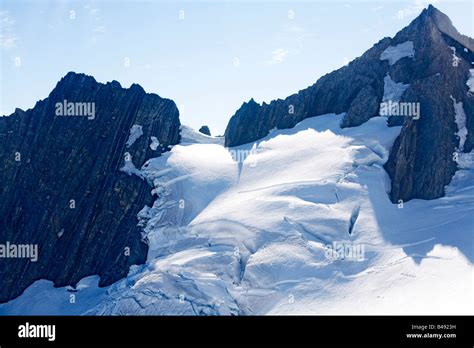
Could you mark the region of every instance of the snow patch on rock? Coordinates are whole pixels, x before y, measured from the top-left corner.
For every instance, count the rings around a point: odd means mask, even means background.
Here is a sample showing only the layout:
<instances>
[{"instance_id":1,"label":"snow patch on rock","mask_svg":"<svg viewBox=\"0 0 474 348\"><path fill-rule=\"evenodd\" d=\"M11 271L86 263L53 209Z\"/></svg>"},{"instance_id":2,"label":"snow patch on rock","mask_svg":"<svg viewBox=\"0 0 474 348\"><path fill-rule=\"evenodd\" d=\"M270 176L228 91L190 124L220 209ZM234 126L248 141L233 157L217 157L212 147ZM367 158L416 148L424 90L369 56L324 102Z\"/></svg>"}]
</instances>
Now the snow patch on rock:
<instances>
[{"instance_id":1,"label":"snow patch on rock","mask_svg":"<svg viewBox=\"0 0 474 348\"><path fill-rule=\"evenodd\" d=\"M124 155L124 166L119 170L129 175L135 175L141 178L142 179L144 179L144 176L142 172L138 169L136 167L133 162L131 154L127 151Z\"/></svg>"},{"instance_id":2,"label":"snow patch on rock","mask_svg":"<svg viewBox=\"0 0 474 348\"><path fill-rule=\"evenodd\" d=\"M406 42L399 44L395 46L389 46L382 52L380 56L380 60L388 60L390 65L394 64L399 60L405 57L413 58L415 53L414 46L412 41L406 41Z\"/></svg>"},{"instance_id":3,"label":"snow patch on rock","mask_svg":"<svg viewBox=\"0 0 474 348\"><path fill-rule=\"evenodd\" d=\"M151 139L150 148L154 151L156 151L158 148L160 144L158 139L156 137L152 136L151 135Z\"/></svg>"},{"instance_id":4,"label":"snow patch on rock","mask_svg":"<svg viewBox=\"0 0 474 348\"><path fill-rule=\"evenodd\" d=\"M136 124L131 127L129 137L126 143L126 146L129 147L133 145L137 139L139 139L143 134L143 130L141 125L136 125Z\"/></svg>"},{"instance_id":5,"label":"snow patch on rock","mask_svg":"<svg viewBox=\"0 0 474 348\"><path fill-rule=\"evenodd\" d=\"M469 69L469 73L470 75L466 83L466 84L469 88L469 93L470 93L474 94L474 69Z\"/></svg>"},{"instance_id":6,"label":"snow patch on rock","mask_svg":"<svg viewBox=\"0 0 474 348\"><path fill-rule=\"evenodd\" d=\"M449 47L452 51L452 63L454 67L457 67L459 63L462 60L456 54L456 48L452 46L449 46Z\"/></svg>"},{"instance_id":7,"label":"snow patch on rock","mask_svg":"<svg viewBox=\"0 0 474 348\"><path fill-rule=\"evenodd\" d=\"M392 79L388 73L387 74L384 79L384 92L383 96L382 101L387 101L391 100L392 102L399 101L403 94L410 85L408 84L398 83L392 80Z\"/></svg>"},{"instance_id":8,"label":"snow patch on rock","mask_svg":"<svg viewBox=\"0 0 474 348\"><path fill-rule=\"evenodd\" d=\"M455 98L452 96L450 96L453 102L453 106L455 111L455 121L457 126L458 132L457 130L456 135L460 137L459 143L459 147L458 145L459 153L463 151L468 131L466 125L466 116L465 112L463 108L463 103L461 102L457 102Z\"/></svg>"}]
</instances>

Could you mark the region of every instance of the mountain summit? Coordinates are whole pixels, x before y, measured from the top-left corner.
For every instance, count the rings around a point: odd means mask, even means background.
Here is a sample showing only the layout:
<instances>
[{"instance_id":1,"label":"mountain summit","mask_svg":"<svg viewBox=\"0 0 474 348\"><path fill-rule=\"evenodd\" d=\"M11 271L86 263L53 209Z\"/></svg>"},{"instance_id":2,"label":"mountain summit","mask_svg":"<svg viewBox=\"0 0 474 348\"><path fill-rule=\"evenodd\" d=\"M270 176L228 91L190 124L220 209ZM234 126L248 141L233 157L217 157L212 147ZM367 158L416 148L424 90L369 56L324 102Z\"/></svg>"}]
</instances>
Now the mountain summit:
<instances>
[{"instance_id":1,"label":"mountain summit","mask_svg":"<svg viewBox=\"0 0 474 348\"><path fill-rule=\"evenodd\" d=\"M271 129L291 128L305 118L331 113L345 114L340 127L354 127L382 114L388 117L388 126L402 125L402 130L393 147L385 167L392 180L391 198L393 202L405 201L414 198L433 199L443 195L445 186L449 183L458 166L460 154L471 151L474 143L474 95L467 83L472 78L474 57L473 53L474 41L456 30L447 16L431 5L393 38L384 38L362 55L342 68L322 77L313 85L283 100L279 99L267 104L260 105L252 101L243 104L231 119L225 132L226 146L236 146L257 140L267 135ZM400 115L402 110L407 115ZM416 109L419 115L413 114Z\"/></svg>"}]
</instances>

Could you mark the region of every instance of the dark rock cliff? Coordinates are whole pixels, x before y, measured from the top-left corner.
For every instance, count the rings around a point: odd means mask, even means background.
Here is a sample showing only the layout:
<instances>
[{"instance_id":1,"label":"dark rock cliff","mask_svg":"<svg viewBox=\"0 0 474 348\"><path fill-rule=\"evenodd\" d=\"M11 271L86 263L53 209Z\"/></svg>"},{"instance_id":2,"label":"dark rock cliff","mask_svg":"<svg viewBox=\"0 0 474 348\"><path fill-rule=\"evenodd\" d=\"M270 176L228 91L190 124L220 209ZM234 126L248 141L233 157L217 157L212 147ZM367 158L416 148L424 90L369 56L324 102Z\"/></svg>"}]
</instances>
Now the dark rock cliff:
<instances>
[{"instance_id":1,"label":"dark rock cliff","mask_svg":"<svg viewBox=\"0 0 474 348\"><path fill-rule=\"evenodd\" d=\"M0 118L0 214L2 221L0 243L38 244L39 256L37 262L22 258L5 258L0 260L0 302L5 302L21 294L24 289L38 279L52 280L56 286L73 285L85 276L98 274L101 278L100 286L108 285L126 275L131 265L146 261L147 245L142 241L136 215L145 205L152 202L150 185L138 176L122 170L125 157L138 168L149 158L158 156L170 146L179 142L179 113L174 102L154 94L147 94L138 84L124 90L117 81L105 84L97 83L93 77L69 72L57 85L48 98L38 102L33 109L27 111L17 110L10 116ZM96 114L87 117L76 115L58 116L57 103L87 103Z\"/></svg>"}]
</instances>

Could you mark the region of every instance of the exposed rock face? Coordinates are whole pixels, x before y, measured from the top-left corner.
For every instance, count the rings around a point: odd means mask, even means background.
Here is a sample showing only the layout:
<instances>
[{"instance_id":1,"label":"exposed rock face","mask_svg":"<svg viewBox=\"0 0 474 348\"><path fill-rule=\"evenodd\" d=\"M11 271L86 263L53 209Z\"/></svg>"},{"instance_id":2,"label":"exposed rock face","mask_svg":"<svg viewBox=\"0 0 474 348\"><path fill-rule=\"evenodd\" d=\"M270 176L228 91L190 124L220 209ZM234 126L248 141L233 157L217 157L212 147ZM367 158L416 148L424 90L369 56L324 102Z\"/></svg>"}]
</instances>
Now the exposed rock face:
<instances>
[{"instance_id":1,"label":"exposed rock face","mask_svg":"<svg viewBox=\"0 0 474 348\"><path fill-rule=\"evenodd\" d=\"M226 130L226 146L235 146L262 138L274 127L279 129L291 127L305 118L328 113L346 113L340 127L357 126L380 114L380 103L396 93L386 93L386 78L390 79L392 87L399 88L404 85L400 96L393 101L403 103L419 103L421 117L392 116L387 120L390 126L403 125L400 136L395 143L385 167L392 180L391 200L395 202L415 198L431 199L443 196L445 187L458 167L453 155L456 151L470 152L474 145L474 97L466 85L470 69L474 68L473 39L458 33L447 16L430 5L412 23L397 34L393 39L385 38L349 65L324 76L312 86L285 99L261 105L252 100L241 107L231 119ZM463 103L468 133L463 148L459 149L460 143L452 98ZM412 47L414 53L392 58L408 47ZM394 53L390 60L384 58L387 49Z\"/></svg>"},{"instance_id":2,"label":"exposed rock face","mask_svg":"<svg viewBox=\"0 0 474 348\"><path fill-rule=\"evenodd\" d=\"M364 123L369 119L377 114L379 109L380 101L380 94L375 91L373 87L370 84L365 87L361 89L351 104L347 113L341 123L341 127L345 127L356 126L360 125Z\"/></svg>"},{"instance_id":3,"label":"exposed rock face","mask_svg":"<svg viewBox=\"0 0 474 348\"><path fill-rule=\"evenodd\" d=\"M0 243L38 244L39 255L37 263L23 258L0 259L0 302L5 302L21 294L24 289L38 279L52 280L56 286L73 285L85 276L97 274L101 277L100 286L108 285L126 275L131 265L145 262L148 246L142 241L136 215L145 205L152 202L151 189L147 182L128 169L126 173L120 168L140 167L148 158L158 156L171 145L179 142L179 114L174 102L154 94L147 94L138 84L124 90L117 81L105 84L97 83L92 77L81 74L68 73L57 85L48 98L37 103L34 108L25 112L18 109L8 117L0 117L0 213L2 224ZM95 117L71 116L58 116L56 103L64 103L65 99L69 103L89 103L94 106ZM155 151L149 146L152 136L158 144ZM127 153L128 166L124 166L124 157Z\"/></svg>"},{"instance_id":4,"label":"exposed rock face","mask_svg":"<svg viewBox=\"0 0 474 348\"><path fill-rule=\"evenodd\" d=\"M464 146L464 152L466 153L470 152L474 150L474 98L470 97L471 98L465 98L465 101L463 105L466 116L466 127L468 130L468 132Z\"/></svg>"},{"instance_id":5,"label":"exposed rock face","mask_svg":"<svg viewBox=\"0 0 474 348\"><path fill-rule=\"evenodd\" d=\"M458 33L447 17L431 6L406 28L397 34L392 41L394 44L409 40L414 42L415 58L402 61L390 67L390 75L396 80L411 84L402 97L401 102L418 102L420 106L420 119L405 118L401 132L393 147L385 167L392 180L391 200L396 203L399 199L405 201L413 198L434 199L444 195L444 188L450 181L457 168L454 152L459 151L468 152L472 150L472 142L474 134L474 126L472 121L474 114L472 106L474 99L469 93L466 83L474 56L472 50L474 46L473 40ZM468 133L465 145L459 150L460 140L456 135L458 127L455 121L455 111L452 98L457 102L462 102L466 116L466 126Z\"/></svg>"},{"instance_id":6,"label":"exposed rock face","mask_svg":"<svg viewBox=\"0 0 474 348\"><path fill-rule=\"evenodd\" d=\"M203 125L199 130L199 132L206 135L211 136L211 133L209 127L205 125Z\"/></svg>"}]
</instances>

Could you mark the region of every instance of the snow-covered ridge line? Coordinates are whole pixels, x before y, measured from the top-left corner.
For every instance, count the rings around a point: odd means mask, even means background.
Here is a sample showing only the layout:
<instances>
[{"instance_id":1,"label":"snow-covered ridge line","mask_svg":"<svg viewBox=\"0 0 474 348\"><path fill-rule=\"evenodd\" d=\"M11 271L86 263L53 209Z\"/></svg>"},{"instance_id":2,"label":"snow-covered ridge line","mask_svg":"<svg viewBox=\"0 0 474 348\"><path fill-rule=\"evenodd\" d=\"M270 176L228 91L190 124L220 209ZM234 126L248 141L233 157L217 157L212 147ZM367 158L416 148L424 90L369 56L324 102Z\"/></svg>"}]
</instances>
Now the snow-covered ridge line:
<instances>
[{"instance_id":1,"label":"snow-covered ridge line","mask_svg":"<svg viewBox=\"0 0 474 348\"><path fill-rule=\"evenodd\" d=\"M209 136L193 129L191 126L181 125L180 130L181 139L180 144L194 144L198 143L203 144L219 144L224 145L224 137L219 137Z\"/></svg>"}]
</instances>

